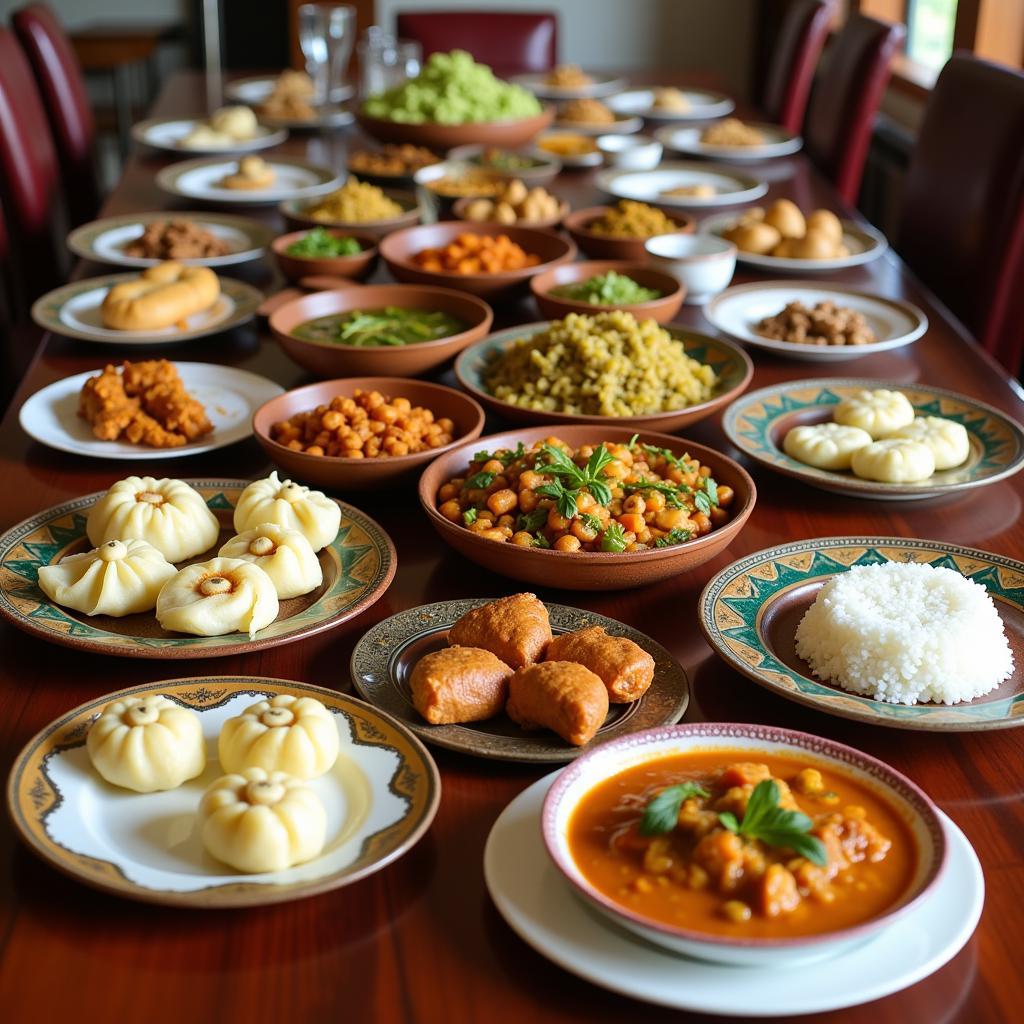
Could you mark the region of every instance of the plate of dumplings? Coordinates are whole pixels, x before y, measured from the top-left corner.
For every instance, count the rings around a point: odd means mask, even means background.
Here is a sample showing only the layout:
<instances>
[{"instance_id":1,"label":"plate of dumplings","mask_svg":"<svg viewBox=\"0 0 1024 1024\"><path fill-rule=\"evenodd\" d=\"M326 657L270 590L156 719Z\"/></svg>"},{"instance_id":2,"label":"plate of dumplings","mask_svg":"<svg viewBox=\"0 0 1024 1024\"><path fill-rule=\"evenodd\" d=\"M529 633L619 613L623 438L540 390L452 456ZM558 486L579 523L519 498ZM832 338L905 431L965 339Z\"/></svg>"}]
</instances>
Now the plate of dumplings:
<instances>
[{"instance_id":1,"label":"plate of dumplings","mask_svg":"<svg viewBox=\"0 0 1024 1024\"><path fill-rule=\"evenodd\" d=\"M745 394L726 409L722 428L736 448L765 466L819 488L837 493L884 500L909 500L936 497L990 484L1009 477L1024 467L1024 427L995 408L951 391L926 385L905 385L868 379L830 378L783 383Z\"/></svg>"},{"instance_id":2,"label":"plate of dumplings","mask_svg":"<svg viewBox=\"0 0 1024 1024\"><path fill-rule=\"evenodd\" d=\"M357 509L274 473L262 480L192 480L131 476L115 482L108 490L58 505L18 524L0 537L0 613L17 627L55 643L104 654L148 658L219 657L288 643L339 625L364 611L383 595L395 574L396 558L393 542L376 522Z\"/></svg>"},{"instance_id":3,"label":"plate of dumplings","mask_svg":"<svg viewBox=\"0 0 1024 1024\"><path fill-rule=\"evenodd\" d=\"M145 902L192 907L242 907L297 899L344 886L370 874L406 853L429 828L440 799L440 780L435 763L420 742L397 721L354 698L302 682L241 676L213 676L178 679L126 689L83 704L43 729L18 755L8 781L8 803L13 822L28 846L58 869L96 888Z\"/></svg>"}]
</instances>

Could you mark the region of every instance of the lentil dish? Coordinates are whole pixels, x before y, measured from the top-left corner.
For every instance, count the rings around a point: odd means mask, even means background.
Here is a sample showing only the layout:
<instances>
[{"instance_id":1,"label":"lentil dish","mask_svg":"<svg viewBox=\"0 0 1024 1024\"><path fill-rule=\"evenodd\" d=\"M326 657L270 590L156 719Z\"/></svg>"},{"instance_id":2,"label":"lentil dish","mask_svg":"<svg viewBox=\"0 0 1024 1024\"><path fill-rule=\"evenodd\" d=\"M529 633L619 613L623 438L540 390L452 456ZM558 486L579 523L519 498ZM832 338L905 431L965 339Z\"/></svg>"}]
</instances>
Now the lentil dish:
<instances>
[{"instance_id":1,"label":"lentil dish","mask_svg":"<svg viewBox=\"0 0 1024 1024\"><path fill-rule=\"evenodd\" d=\"M645 203L632 200L622 200L614 207L582 227L584 231L603 237L614 238L646 238L661 234L672 233L679 230L679 225L662 211Z\"/></svg>"},{"instance_id":2,"label":"lentil dish","mask_svg":"<svg viewBox=\"0 0 1024 1024\"><path fill-rule=\"evenodd\" d=\"M889 910L907 893L916 870L917 852L913 836L898 811L872 789L846 773L801 759L755 751L715 750L673 755L641 763L601 782L583 797L568 824L568 846L581 873L605 896L626 909L658 923L736 938L790 938L834 931L861 924Z\"/></svg>"},{"instance_id":3,"label":"lentil dish","mask_svg":"<svg viewBox=\"0 0 1024 1024\"><path fill-rule=\"evenodd\" d=\"M574 450L556 437L524 447L476 452L463 475L453 477L440 487L436 499L440 515L491 541L570 552L633 552L672 546L707 534L730 520L734 494L731 487L716 484L710 468L685 455L677 456L669 450L641 443L599 443Z\"/></svg>"},{"instance_id":4,"label":"lentil dish","mask_svg":"<svg viewBox=\"0 0 1024 1024\"><path fill-rule=\"evenodd\" d=\"M324 222L367 223L399 217L405 212L401 205L386 195L379 187L350 177L341 188L319 199L304 211L305 215L314 220Z\"/></svg>"}]
</instances>

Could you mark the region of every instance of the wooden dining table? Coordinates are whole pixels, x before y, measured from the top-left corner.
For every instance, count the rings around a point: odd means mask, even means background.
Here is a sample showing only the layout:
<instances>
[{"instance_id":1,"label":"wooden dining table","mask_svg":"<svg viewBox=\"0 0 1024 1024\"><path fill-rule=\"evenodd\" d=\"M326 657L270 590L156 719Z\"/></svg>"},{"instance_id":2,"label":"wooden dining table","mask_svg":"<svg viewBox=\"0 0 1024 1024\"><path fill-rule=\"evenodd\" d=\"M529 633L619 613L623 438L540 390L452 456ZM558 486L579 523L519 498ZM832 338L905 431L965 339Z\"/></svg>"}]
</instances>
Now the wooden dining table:
<instances>
[{"instance_id":1,"label":"wooden dining table","mask_svg":"<svg viewBox=\"0 0 1024 1024\"><path fill-rule=\"evenodd\" d=\"M8 819L0 825L0 1019L8 1021L201 1021L571 1022L699 1020L702 1016L642 1004L581 980L540 956L507 927L486 891L481 857L489 831L508 801L556 766L497 763L434 748L442 780L441 806L431 829L409 854L356 884L297 902L242 910L189 910L132 903L94 890L51 869L21 845ZM895 535L957 543L1019 558L1024 550L1024 474L947 499L895 503L836 496L750 465L726 441L718 416L686 429L685 436L740 459L755 476L759 498L749 522L720 557L677 578L641 589L603 592L540 591L541 598L592 610L642 629L671 652L688 674L692 696L683 721L763 722L838 740L886 761L921 786L967 835L983 865L987 894L979 928L960 954L929 978L883 1000L822 1016L841 1022L977 1022L1018 1020L1024 1001L1024 913L1023 729L967 733L905 731L848 721L781 699L726 666L707 645L697 624L697 597L712 575L741 556L790 540L839 535ZM6 772L29 737L72 707L122 687L170 678L226 674L296 679L353 694L348 665L353 646L370 626L401 610L449 598L498 596L523 589L454 554L429 528L412 487L392 493L338 494L367 511L389 532L398 552L398 573L383 599L352 622L296 643L216 661L161 661L107 657L54 646L0 621L0 766ZM1023 393L891 250L871 263L822 278L917 304L929 316L929 331L911 347L846 362L809 364L754 352L753 388L806 377L854 376L949 387L1024 420ZM20 403L49 382L124 358L128 351L47 335L0 426L0 530L75 496L104 489L130 469L127 464L61 453L31 441L17 423ZM226 335L145 352L242 367L291 388L309 379L283 353L264 326L255 323ZM130 468L187 477L256 478L272 468L254 439L160 465L133 462ZM803 153L752 167L770 186L769 197L788 196L804 209L826 207L854 217ZM154 177L168 155L135 150L104 207L104 215L190 207L158 189ZM205 111L210 84L197 72L180 72L168 80L149 116L184 116ZM348 130L325 134L294 132L279 151L340 169L359 133ZM566 171L550 187L577 208L601 202L592 172ZM282 286L269 261L228 270L270 292ZM540 319L529 299L497 309L498 326ZM694 330L711 331L698 306L687 305L676 321ZM658 77L666 84L709 84L711 77L677 73ZM735 282L768 279L739 265ZM254 213L284 231L275 209ZM804 972L828 970L819 964L792 971L795 986ZM102 268L86 264L75 272L88 277Z\"/></svg>"}]
</instances>

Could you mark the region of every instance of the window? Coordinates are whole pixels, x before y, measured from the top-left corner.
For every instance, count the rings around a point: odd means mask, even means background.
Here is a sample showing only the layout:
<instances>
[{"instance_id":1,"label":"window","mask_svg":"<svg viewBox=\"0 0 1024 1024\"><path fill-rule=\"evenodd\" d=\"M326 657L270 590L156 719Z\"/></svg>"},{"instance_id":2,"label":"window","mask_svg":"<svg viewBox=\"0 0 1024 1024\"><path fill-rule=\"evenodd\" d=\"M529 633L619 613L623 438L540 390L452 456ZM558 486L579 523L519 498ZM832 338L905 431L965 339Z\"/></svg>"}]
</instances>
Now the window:
<instances>
[{"instance_id":1,"label":"window","mask_svg":"<svg viewBox=\"0 0 1024 1024\"><path fill-rule=\"evenodd\" d=\"M907 55L914 61L926 67L938 70L952 54L957 10L957 0L907 0Z\"/></svg>"}]
</instances>

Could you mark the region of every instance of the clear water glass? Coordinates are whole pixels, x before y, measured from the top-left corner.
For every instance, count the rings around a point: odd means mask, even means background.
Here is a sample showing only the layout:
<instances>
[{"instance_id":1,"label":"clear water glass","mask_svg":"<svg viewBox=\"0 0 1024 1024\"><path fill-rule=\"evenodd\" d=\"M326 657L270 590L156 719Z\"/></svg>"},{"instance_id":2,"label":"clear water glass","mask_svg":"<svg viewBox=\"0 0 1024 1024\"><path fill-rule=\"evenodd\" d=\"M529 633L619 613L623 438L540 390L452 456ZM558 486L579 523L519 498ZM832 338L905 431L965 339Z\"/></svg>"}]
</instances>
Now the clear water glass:
<instances>
[{"instance_id":1,"label":"clear water glass","mask_svg":"<svg viewBox=\"0 0 1024 1024\"><path fill-rule=\"evenodd\" d=\"M321 3L311 3L298 6L298 30L300 46L306 61L306 69L313 81L315 90L314 103L321 104L343 93L346 73L354 43L356 11L352 6Z\"/></svg>"},{"instance_id":2,"label":"clear water glass","mask_svg":"<svg viewBox=\"0 0 1024 1024\"><path fill-rule=\"evenodd\" d=\"M397 39L377 26L370 26L358 46L361 72L360 93L364 97L376 94L398 86L419 74L422 63L422 46L414 40Z\"/></svg>"}]
</instances>

